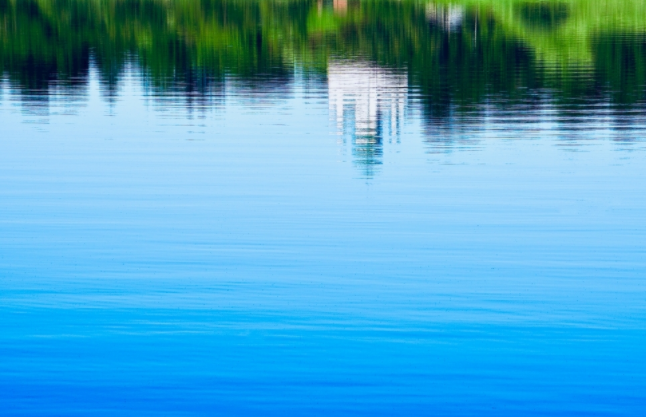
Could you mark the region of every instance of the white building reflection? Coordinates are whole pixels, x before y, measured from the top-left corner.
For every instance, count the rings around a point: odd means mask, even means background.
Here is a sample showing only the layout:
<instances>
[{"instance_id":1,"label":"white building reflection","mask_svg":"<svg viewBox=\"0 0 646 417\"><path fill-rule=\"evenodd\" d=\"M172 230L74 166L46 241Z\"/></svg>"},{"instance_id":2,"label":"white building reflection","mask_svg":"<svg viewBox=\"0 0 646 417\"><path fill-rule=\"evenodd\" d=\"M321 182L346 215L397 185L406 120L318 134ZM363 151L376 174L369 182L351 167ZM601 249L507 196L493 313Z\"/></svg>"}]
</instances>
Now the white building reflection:
<instances>
[{"instance_id":1,"label":"white building reflection","mask_svg":"<svg viewBox=\"0 0 646 417\"><path fill-rule=\"evenodd\" d=\"M351 139L357 163L372 165L381 164L382 144L385 138L399 140L400 129L403 120L408 88L408 79L407 74L382 68L366 61L331 59L328 64L328 87L330 114L334 120L337 134Z\"/></svg>"}]
</instances>

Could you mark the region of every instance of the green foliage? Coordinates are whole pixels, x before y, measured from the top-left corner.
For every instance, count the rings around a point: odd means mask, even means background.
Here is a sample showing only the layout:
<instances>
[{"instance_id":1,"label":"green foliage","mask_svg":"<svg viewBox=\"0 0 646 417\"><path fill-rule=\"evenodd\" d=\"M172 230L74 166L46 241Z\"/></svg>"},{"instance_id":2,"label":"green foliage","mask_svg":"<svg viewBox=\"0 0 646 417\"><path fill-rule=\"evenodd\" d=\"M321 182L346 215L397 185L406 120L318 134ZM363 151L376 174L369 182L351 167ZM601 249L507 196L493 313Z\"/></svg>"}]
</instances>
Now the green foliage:
<instances>
[{"instance_id":1,"label":"green foliage","mask_svg":"<svg viewBox=\"0 0 646 417\"><path fill-rule=\"evenodd\" d=\"M107 90L115 89L129 62L141 67L152 88L168 89L181 84L198 91L230 75L253 84L269 77L288 80L296 64L310 73L324 75L329 55L345 58L358 57L408 72L410 81L423 95L429 115L444 116L453 106L468 112L474 105L501 94L509 100L532 101L535 91L552 91L558 100L570 100L610 90L612 100L629 104L643 99L646 82L646 43L645 30L646 2L639 0L565 0L561 1L473 0L428 2L412 0L349 0L346 8L326 0L0 0L0 72L24 90L45 90L54 82L70 86L86 82L91 60L95 61Z\"/></svg>"}]
</instances>

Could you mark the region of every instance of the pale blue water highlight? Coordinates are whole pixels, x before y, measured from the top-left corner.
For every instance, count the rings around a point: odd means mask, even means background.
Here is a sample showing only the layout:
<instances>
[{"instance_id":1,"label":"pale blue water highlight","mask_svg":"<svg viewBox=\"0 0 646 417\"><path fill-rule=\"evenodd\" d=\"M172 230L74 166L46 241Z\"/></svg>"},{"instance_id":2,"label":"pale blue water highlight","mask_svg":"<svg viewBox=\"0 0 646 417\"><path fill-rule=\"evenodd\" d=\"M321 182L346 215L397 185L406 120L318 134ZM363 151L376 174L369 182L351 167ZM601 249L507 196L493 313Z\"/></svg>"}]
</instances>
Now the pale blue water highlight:
<instances>
[{"instance_id":1,"label":"pale blue water highlight","mask_svg":"<svg viewBox=\"0 0 646 417\"><path fill-rule=\"evenodd\" d=\"M491 107L478 123L457 119L435 128L422 119L412 86L399 119L399 134L385 136L377 165L367 168L351 129L339 132L335 114L328 102L330 80L297 78L279 95L241 89L230 79L222 96L189 111L182 93L153 98L133 67L114 101L106 101L95 73L79 96L51 95L46 106L37 107L6 82L1 103L0 206L0 402L3 416L160 415L610 415L639 416L645 412L646 370L644 355L646 312L646 182L643 110L625 114L635 125L620 132L601 104L597 116L583 117L595 105L583 108L570 119L556 114L557 104L517 110Z\"/></svg>"}]
</instances>

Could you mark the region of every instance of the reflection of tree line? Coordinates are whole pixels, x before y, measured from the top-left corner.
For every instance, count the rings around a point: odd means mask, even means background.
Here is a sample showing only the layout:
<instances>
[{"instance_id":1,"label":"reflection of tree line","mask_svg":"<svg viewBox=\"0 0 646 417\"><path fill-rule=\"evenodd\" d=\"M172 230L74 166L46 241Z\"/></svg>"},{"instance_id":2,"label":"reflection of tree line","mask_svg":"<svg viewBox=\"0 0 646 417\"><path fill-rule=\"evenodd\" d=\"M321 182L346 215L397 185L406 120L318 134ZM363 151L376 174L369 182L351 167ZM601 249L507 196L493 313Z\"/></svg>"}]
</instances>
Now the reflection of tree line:
<instances>
[{"instance_id":1,"label":"reflection of tree line","mask_svg":"<svg viewBox=\"0 0 646 417\"><path fill-rule=\"evenodd\" d=\"M643 86L646 79L646 49L643 37L612 37L612 22L616 22L618 32L624 26L633 31L643 28L621 13L623 4L635 21L635 0L611 0L615 17L605 15L605 32L586 34L592 49L579 55L590 56L597 77L587 82L568 76L567 68L561 68L560 77L544 75L551 68L537 64L532 48L544 49L541 54L559 55L558 39L570 57L569 45L577 45L572 38L558 38L558 30L568 25L568 3L504 1L456 2L451 5L406 1L298 0L266 1L222 0L163 1L159 0L0 0L0 69L15 83L25 89L44 89L54 80L71 85L86 82L91 55L95 61L105 86L115 88L130 56L135 58L154 86L163 89L179 84L199 91L228 74L247 81L250 87L268 77L290 80L294 61L324 74L328 56L361 56L383 65L409 71L412 84L429 94L429 113L440 116L448 103L470 106L490 94L504 94L511 98L525 94L521 88L550 88L565 99L596 93L601 85L608 83L617 94L612 99L627 103L643 99ZM581 18L572 24L581 27Z\"/></svg>"},{"instance_id":2,"label":"reflection of tree line","mask_svg":"<svg viewBox=\"0 0 646 417\"><path fill-rule=\"evenodd\" d=\"M432 128L458 118L477 120L484 103L495 106L496 102L532 107L547 97L565 107L571 102L586 99L631 106L644 101L646 78L646 47L641 16L646 15L646 4L640 0L570 0L561 2L512 0L471 0L426 2L409 0L193 0L178 1L146 0L0 0L0 71L24 93L47 95L52 85L70 89L87 84L91 61L97 67L105 94L115 94L127 65L136 65L144 72L147 85L162 92L174 92L189 97L208 97L222 88L225 78L235 77L237 87L279 93L289 87L295 62L309 73L325 76L331 58L361 57L360 61L405 74Z\"/></svg>"},{"instance_id":3,"label":"reflection of tree line","mask_svg":"<svg viewBox=\"0 0 646 417\"><path fill-rule=\"evenodd\" d=\"M9 78L24 89L33 90L45 89L52 80L64 83L86 82L91 55L95 61L103 82L110 88L115 88L132 56L156 88L167 89L179 84L195 90L205 89L205 83L221 80L226 73L232 73L252 82L258 73L283 78L291 78L290 66L286 65L284 49L278 41L281 32L289 33L292 28L283 26L298 24L298 14L290 13L288 5L272 8L264 2L218 1L186 1L170 2L151 0L86 1L82 0L0 0L0 32L0 70L8 74Z\"/></svg>"}]
</instances>

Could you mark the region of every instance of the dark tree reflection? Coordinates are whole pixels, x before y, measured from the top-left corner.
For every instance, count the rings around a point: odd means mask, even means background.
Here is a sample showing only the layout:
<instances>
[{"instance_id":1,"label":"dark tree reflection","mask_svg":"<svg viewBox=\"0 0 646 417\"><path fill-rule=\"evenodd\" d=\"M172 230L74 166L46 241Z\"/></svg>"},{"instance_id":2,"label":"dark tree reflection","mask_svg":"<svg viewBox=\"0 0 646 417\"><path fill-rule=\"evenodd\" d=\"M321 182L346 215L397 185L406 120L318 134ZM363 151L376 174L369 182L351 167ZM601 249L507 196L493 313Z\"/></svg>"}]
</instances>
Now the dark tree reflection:
<instances>
[{"instance_id":1,"label":"dark tree reflection","mask_svg":"<svg viewBox=\"0 0 646 417\"><path fill-rule=\"evenodd\" d=\"M0 71L11 86L23 92L26 103L47 103L47 95L65 90L68 95L84 94L92 66L96 67L104 97L115 100L128 67L140 70L152 95L162 100L167 96L182 97L187 108L215 106L225 100L224 84L228 80L246 96L274 100L291 96L296 69L308 77L333 81L341 66L364 69L354 74L360 80L375 74L375 90L345 88L330 87L331 94L346 94L353 109L330 109L352 119L342 123L346 136L351 129L357 161L369 167L380 164L382 142L396 136L404 110L411 99L420 107L427 122L429 141L450 149L451 142L443 132L450 132L455 121L476 128L487 112L521 106L539 107L547 102L556 103L570 124L579 116L570 110L580 102L606 103L614 109L643 109L646 98L646 68L645 3L635 0L597 3L589 1L514 1L509 8L506 2L433 2L377 0L266 0L260 1L224 0L166 1L158 0L0 0ZM368 103L371 93L390 98Z\"/></svg>"}]
</instances>

